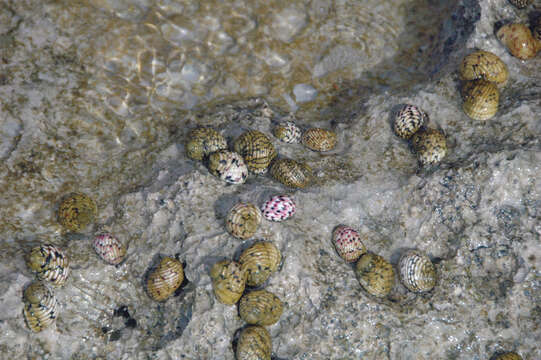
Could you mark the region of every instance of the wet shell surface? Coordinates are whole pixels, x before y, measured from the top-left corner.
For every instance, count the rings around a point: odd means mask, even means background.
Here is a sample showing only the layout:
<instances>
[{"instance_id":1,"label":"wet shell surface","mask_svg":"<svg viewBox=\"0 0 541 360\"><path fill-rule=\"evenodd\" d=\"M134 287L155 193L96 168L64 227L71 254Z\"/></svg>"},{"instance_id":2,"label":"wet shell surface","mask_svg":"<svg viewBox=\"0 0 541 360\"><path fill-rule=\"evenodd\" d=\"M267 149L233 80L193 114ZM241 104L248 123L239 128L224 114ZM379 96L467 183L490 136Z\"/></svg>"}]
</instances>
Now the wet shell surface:
<instances>
[{"instance_id":1,"label":"wet shell surface","mask_svg":"<svg viewBox=\"0 0 541 360\"><path fill-rule=\"evenodd\" d=\"M94 220L97 214L97 207L94 201L87 195L80 193L72 193L65 198L61 203L58 210L58 220L60 224L69 230L76 232L82 230Z\"/></svg>"},{"instance_id":2,"label":"wet shell surface","mask_svg":"<svg viewBox=\"0 0 541 360\"><path fill-rule=\"evenodd\" d=\"M37 276L38 280L45 280L50 282L56 286L60 286L64 284L70 272L68 258L62 249L54 245L48 244L44 244L32 248L27 258L27 265Z\"/></svg>"},{"instance_id":3,"label":"wet shell surface","mask_svg":"<svg viewBox=\"0 0 541 360\"><path fill-rule=\"evenodd\" d=\"M169 257L164 257L156 268L149 275L147 281L147 290L150 297L156 301L163 301L170 297L180 286L184 279L184 274L182 264L176 259Z\"/></svg>"},{"instance_id":4,"label":"wet shell surface","mask_svg":"<svg viewBox=\"0 0 541 360\"><path fill-rule=\"evenodd\" d=\"M385 297L392 290L394 283L394 271L392 265L380 256L372 253L367 253L362 255L356 265L356 273L358 280L361 285L368 293L377 297Z\"/></svg>"},{"instance_id":5,"label":"wet shell surface","mask_svg":"<svg viewBox=\"0 0 541 360\"><path fill-rule=\"evenodd\" d=\"M265 290L260 290L258 291L253 291L244 295L240 300L239 307L239 314L242 319L249 324L266 326L267 325L272 325L278 321L283 311L283 303L277 296L270 292Z\"/></svg>"},{"instance_id":6,"label":"wet shell surface","mask_svg":"<svg viewBox=\"0 0 541 360\"><path fill-rule=\"evenodd\" d=\"M271 274L278 270L281 260L281 255L280 251L273 243L267 242L257 242L242 252L239 259L242 268L247 274L247 284L250 286L258 286L264 283L269 278Z\"/></svg>"},{"instance_id":7,"label":"wet shell surface","mask_svg":"<svg viewBox=\"0 0 541 360\"><path fill-rule=\"evenodd\" d=\"M522 360L522 357L516 353L514 352L508 352L499 355L494 358L494 360Z\"/></svg>"},{"instance_id":8,"label":"wet shell surface","mask_svg":"<svg viewBox=\"0 0 541 360\"><path fill-rule=\"evenodd\" d=\"M285 122L276 126L273 130L274 136L280 140L287 143L299 143L301 136L301 131L299 127L294 124L296 123L290 122Z\"/></svg>"},{"instance_id":9,"label":"wet shell surface","mask_svg":"<svg viewBox=\"0 0 541 360\"><path fill-rule=\"evenodd\" d=\"M426 292L432 290L436 283L437 277L435 267L427 255L415 250L411 250L402 255L399 261L398 266L401 281L411 292Z\"/></svg>"},{"instance_id":10,"label":"wet shell surface","mask_svg":"<svg viewBox=\"0 0 541 360\"><path fill-rule=\"evenodd\" d=\"M516 7L519 8L523 8L531 4L533 0L510 0L508 1Z\"/></svg>"},{"instance_id":11,"label":"wet shell surface","mask_svg":"<svg viewBox=\"0 0 541 360\"><path fill-rule=\"evenodd\" d=\"M419 163L423 166L430 165L434 165L440 162L444 158L447 153L447 144L445 136L443 133L435 129L426 129L426 130L418 132L411 139L412 146L418 157Z\"/></svg>"},{"instance_id":12,"label":"wet shell surface","mask_svg":"<svg viewBox=\"0 0 541 360\"><path fill-rule=\"evenodd\" d=\"M287 186L295 188L304 188L312 181L312 169L308 165L289 159L278 159L273 162L270 171L271 174L274 179Z\"/></svg>"},{"instance_id":13,"label":"wet shell surface","mask_svg":"<svg viewBox=\"0 0 541 360\"><path fill-rule=\"evenodd\" d=\"M418 107L414 105L405 105L398 113L395 118L393 126L395 134L401 138L408 139L420 129L428 122L428 116L423 110Z\"/></svg>"},{"instance_id":14,"label":"wet shell surface","mask_svg":"<svg viewBox=\"0 0 541 360\"><path fill-rule=\"evenodd\" d=\"M329 151L335 148L337 143L337 135L332 131L326 129L320 128L312 128L304 132L301 140L304 145L310 149L316 151L324 152Z\"/></svg>"},{"instance_id":15,"label":"wet shell surface","mask_svg":"<svg viewBox=\"0 0 541 360\"><path fill-rule=\"evenodd\" d=\"M234 143L234 151L241 155L244 159L248 170L256 174L261 174L266 173L271 162L277 155L276 149L266 134L256 130L250 130L239 136Z\"/></svg>"},{"instance_id":16,"label":"wet shell surface","mask_svg":"<svg viewBox=\"0 0 541 360\"><path fill-rule=\"evenodd\" d=\"M107 263L112 265L116 265L120 263L124 260L126 253L126 248L114 235L107 233L96 236L93 242L93 247L99 257Z\"/></svg>"},{"instance_id":17,"label":"wet shell surface","mask_svg":"<svg viewBox=\"0 0 541 360\"><path fill-rule=\"evenodd\" d=\"M508 78L508 72L507 67L503 61L496 55L490 52L480 50L482 51L477 51L465 57L462 62L459 68L460 76L462 80L470 80L483 79L491 82L504 83Z\"/></svg>"},{"instance_id":18,"label":"wet shell surface","mask_svg":"<svg viewBox=\"0 0 541 360\"><path fill-rule=\"evenodd\" d=\"M355 262L362 255L366 253L366 249L360 238L359 233L354 229L348 226L344 225L339 225L334 229L333 234L333 243L338 254L347 262Z\"/></svg>"},{"instance_id":19,"label":"wet shell surface","mask_svg":"<svg viewBox=\"0 0 541 360\"><path fill-rule=\"evenodd\" d=\"M496 36L498 39L507 49L513 56L523 60L532 59L541 48L541 43L535 39L530 30L525 24L517 24L508 24L503 26L496 32Z\"/></svg>"},{"instance_id":20,"label":"wet shell surface","mask_svg":"<svg viewBox=\"0 0 541 360\"><path fill-rule=\"evenodd\" d=\"M213 287L216 298L223 304L230 305L237 303L244 292L246 280L246 273L242 268L240 264L234 261L224 260L213 265L210 272L210 276L212 280Z\"/></svg>"},{"instance_id":21,"label":"wet shell surface","mask_svg":"<svg viewBox=\"0 0 541 360\"><path fill-rule=\"evenodd\" d=\"M248 170L241 156L237 153L226 150L220 150L209 155L208 167L210 172L221 179L229 183L236 184L241 184L245 182L248 175Z\"/></svg>"},{"instance_id":22,"label":"wet shell surface","mask_svg":"<svg viewBox=\"0 0 541 360\"><path fill-rule=\"evenodd\" d=\"M462 96L464 100L463 105L464 114L475 120L487 120L492 118L497 112L499 104L499 92L497 86L493 83L483 80L473 80L465 83L462 89Z\"/></svg>"},{"instance_id":23,"label":"wet shell surface","mask_svg":"<svg viewBox=\"0 0 541 360\"><path fill-rule=\"evenodd\" d=\"M195 160L201 160L210 154L219 150L227 149L227 143L225 138L219 133L212 128L204 127L200 127L191 131L187 137L188 141L186 143L186 152L188 157Z\"/></svg>"},{"instance_id":24,"label":"wet shell surface","mask_svg":"<svg viewBox=\"0 0 541 360\"><path fill-rule=\"evenodd\" d=\"M254 235L261 222L262 216L261 211L254 205L250 203L239 203L230 209L225 222L227 231L233 236L240 239L248 239Z\"/></svg>"},{"instance_id":25,"label":"wet shell surface","mask_svg":"<svg viewBox=\"0 0 541 360\"><path fill-rule=\"evenodd\" d=\"M23 294L24 307L23 308L23 313L25 321L30 330L34 332L40 332L55 322L58 314L57 307L57 302L55 297L49 289L42 282L35 282L26 288Z\"/></svg>"},{"instance_id":26,"label":"wet shell surface","mask_svg":"<svg viewBox=\"0 0 541 360\"><path fill-rule=\"evenodd\" d=\"M262 326L255 325L253 326L248 326L241 331L237 345L236 354L236 360L271 360L272 344L269 332Z\"/></svg>"},{"instance_id":27,"label":"wet shell surface","mask_svg":"<svg viewBox=\"0 0 541 360\"><path fill-rule=\"evenodd\" d=\"M294 215L296 211L296 205L293 199L286 195L278 195L280 196L275 196L270 199L263 204L261 211L266 219L270 221L282 221L287 219Z\"/></svg>"}]
</instances>

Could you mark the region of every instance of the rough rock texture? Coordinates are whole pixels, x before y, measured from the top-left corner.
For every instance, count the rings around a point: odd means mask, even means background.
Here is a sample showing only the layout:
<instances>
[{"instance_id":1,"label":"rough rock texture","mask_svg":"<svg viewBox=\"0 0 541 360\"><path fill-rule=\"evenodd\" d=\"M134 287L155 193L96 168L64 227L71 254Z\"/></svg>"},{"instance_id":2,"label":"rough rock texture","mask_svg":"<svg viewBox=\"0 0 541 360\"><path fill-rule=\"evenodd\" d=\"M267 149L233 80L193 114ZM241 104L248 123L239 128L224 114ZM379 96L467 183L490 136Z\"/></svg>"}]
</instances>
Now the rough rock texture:
<instances>
[{"instance_id":1,"label":"rough rock texture","mask_svg":"<svg viewBox=\"0 0 541 360\"><path fill-rule=\"evenodd\" d=\"M298 212L284 223L263 222L253 238L274 241L285 259L265 288L281 298L285 309L278 323L269 327L275 359L487 359L499 351L516 351L528 360L540 359L541 317L541 55L527 62L513 58L494 37L494 23L504 20L528 22L535 7L518 10L505 0L282 1L108 0L49 1L7 0L0 3L0 273L0 359L234 359L232 344L235 332L244 325L235 306L221 305L214 296L208 270L218 260L235 257L254 240L240 242L225 231L224 216L237 201L263 202L273 195L292 193ZM202 162L188 160L184 148L187 133L197 125L212 126L231 141L246 129L256 129L271 136L280 156L306 162L315 170L314 185L299 191L284 188L268 176L250 176L244 185L228 185L210 174ZM413 295L398 283L386 299L367 296L355 278L353 268L340 259L331 242L332 229L342 223L358 229L367 248L396 264L404 249L419 248L435 262L439 280L433 292ZM35 335L24 326L22 292L33 278L23 257L34 246L44 241L66 249L72 269L65 286L53 289L59 303L57 324ZM491 121L472 121L461 110L457 65L474 47L494 52L509 66L510 78L502 91L499 111ZM446 132L450 152L439 166L421 170L407 143L394 135L390 118L394 109L408 102L427 111L430 125ZM145 292L144 277L160 255L176 256L185 263L186 283L165 303L154 303ZM295 119L300 128L325 127L338 133L338 147L327 154L313 152L299 144L285 144L270 135L277 121ZM84 192L95 199L100 213L95 223L80 234L68 233L57 223L56 212L61 197L73 191ZM127 260L118 266L105 265L92 250L92 236L101 231L111 232L128 246Z\"/></svg>"}]
</instances>

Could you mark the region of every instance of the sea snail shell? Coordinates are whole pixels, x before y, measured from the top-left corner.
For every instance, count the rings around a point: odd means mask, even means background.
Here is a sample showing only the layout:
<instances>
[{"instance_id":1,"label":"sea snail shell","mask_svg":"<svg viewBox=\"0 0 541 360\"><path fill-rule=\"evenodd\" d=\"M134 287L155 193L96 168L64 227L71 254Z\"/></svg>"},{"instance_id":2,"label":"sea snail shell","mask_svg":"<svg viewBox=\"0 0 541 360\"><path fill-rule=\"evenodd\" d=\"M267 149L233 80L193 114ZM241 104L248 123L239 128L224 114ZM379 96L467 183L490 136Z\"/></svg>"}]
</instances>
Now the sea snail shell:
<instances>
[{"instance_id":1,"label":"sea snail shell","mask_svg":"<svg viewBox=\"0 0 541 360\"><path fill-rule=\"evenodd\" d=\"M394 285L394 271L392 265L380 256L372 253L367 253L362 255L356 265L356 274L359 282L368 293L377 297L386 297L392 289Z\"/></svg>"},{"instance_id":2,"label":"sea snail shell","mask_svg":"<svg viewBox=\"0 0 541 360\"><path fill-rule=\"evenodd\" d=\"M242 269L240 264L234 261L224 260L213 265L210 272L210 276L212 280L213 287L216 298L223 304L229 305L236 304L241 297L245 288L247 273Z\"/></svg>"},{"instance_id":3,"label":"sea snail shell","mask_svg":"<svg viewBox=\"0 0 541 360\"><path fill-rule=\"evenodd\" d=\"M508 1L516 7L520 9L521 8L523 8L531 4L533 0L510 0Z\"/></svg>"},{"instance_id":4,"label":"sea snail shell","mask_svg":"<svg viewBox=\"0 0 541 360\"><path fill-rule=\"evenodd\" d=\"M304 188L312 181L312 169L308 165L289 159L276 159L271 166L270 171L273 178L287 186L295 188Z\"/></svg>"},{"instance_id":5,"label":"sea snail shell","mask_svg":"<svg viewBox=\"0 0 541 360\"><path fill-rule=\"evenodd\" d=\"M210 154L219 150L227 149L227 143L225 138L219 133L212 128L204 127L198 127L190 132L187 139L186 146L186 152L188 157L195 160L201 160Z\"/></svg>"},{"instance_id":6,"label":"sea snail shell","mask_svg":"<svg viewBox=\"0 0 541 360\"><path fill-rule=\"evenodd\" d=\"M64 284L70 272L68 258L63 250L54 245L48 244L44 244L32 248L27 258L27 265L37 276L38 280L46 280L57 286L60 286Z\"/></svg>"},{"instance_id":7,"label":"sea snail shell","mask_svg":"<svg viewBox=\"0 0 541 360\"><path fill-rule=\"evenodd\" d=\"M126 253L126 248L114 235L107 233L96 236L93 242L93 247L99 257L107 263L111 265L116 265L120 263L124 260Z\"/></svg>"},{"instance_id":8,"label":"sea snail shell","mask_svg":"<svg viewBox=\"0 0 541 360\"><path fill-rule=\"evenodd\" d=\"M447 144L445 136L443 133L435 129L427 129L417 132L411 139L411 143L414 150L417 154L419 162L422 166L438 164L447 154Z\"/></svg>"},{"instance_id":9,"label":"sea snail shell","mask_svg":"<svg viewBox=\"0 0 541 360\"><path fill-rule=\"evenodd\" d=\"M329 151L335 148L337 141L337 135L332 131L321 128L312 128L304 132L301 140L304 145L310 149L316 151L322 152Z\"/></svg>"},{"instance_id":10,"label":"sea snail shell","mask_svg":"<svg viewBox=\"0 0 541 360\"><path fill-rule=\"evenodd\" d=\"M163 301L170 297L179 287L182 283L184 279L184 273L182 264L176 259L169 257L164 257L157 266L149 275L147 281L147 292L152 299L156 301Z\"/></svg>"},{"instance_id":11,"label":"sea snail shell","mask_svg":"<svg viewBox=\"0 0 541 360\"><path fill-rule=\"evenodd\" d=\"M535 39L530 30L525 24L517 24L508 24L503 26L496 32L496 36L498 39L507 49L512 55L520 59L525 60L533 58L541 48L541 43Z\"/></svg>"},{"instance_id":12,"label":"sea snail shell","mask_svg":"<svg viewBox=\"0 0 541 360\"><path fill-rule=\"evenodd\" d=\"M24 306L23 309L23 313L27 326L34 332L40 332L55 322L58 314L57 309L57 302L55 297L49 289L42 282L34 282L24 290L23 295Z\"/></svg>"},{"instance_id":13,"label":"sea snail shell","mask_svg":"<svg viewBox=\"0 0 541 360\"><path fill-rule=\"evenodd\" d=\"M463 109L466 115L475 120L487 120L492 118L497 112L499 104L499 92L497 86L493 83L483 80L473 80L465 83L462 89L462 95L464 100Z\"/></svg>"},{"instance_id":14,"label":"sea snail shell","mask_svg":"<svg viewBox=\"0 0 541 360\"><path fill-rule=\"evenodd\" d=\"M220 150L209 155L208 160L208 166L209 170L212 174L229 183L236 184L241 184L245 182L248 175L248 170L241 156L237 153L226 150Z\"/></svg>"},{"instance_id":15,"label":"sea snail shell","mask_svg":"<svg viewBox=\"0 0 541 360\"><path fill-rule=\"evenodd\" d=\"M242 331L241 331L237 345L236 354L236 360L271 360L272 343L269 332L264 327L256 325L245 327Z\"/></svg>"},{"instance_id":16,"label":"sea snail shell","mask_svg":"<svg viewBox=\"0 0 541 360\"><path fill-rule=\"evenodd\" d=\"M233 236L239 239L247 239L253 236L257 230L258 227L261 222L262 216L261 211L254 205L250 203L239 203L230 209L225 222L227 231Z\"/></svg>"},{"instance_id":17,"label":"sea snail shell","mask_svg":"<svg viewBox=\"0 0 541 360\"><path fill-rule=\"evenodd\" d=\"M257 242L243 251L239 258L239 262L242 268L247 274L247 284L250 286L258 286L264 283L269 278L271 274L278 270L281 260L281 254L278 248L273 243L267 242Z\"/></svg>"},{"instance_id":18,"label":"sea snail shell","mask_svg":"<svg viewBox=\"0 0 541 360\"><path fill-rule=\"evenodd\" d=\"M393 126L395 134L401 138L408 139L414 134L422 128L428 121L428 115L420 108L414 105L405 105L398 113L395 118Z\"/></svg>"},{"instance_id":19,"label":"sea snail shell","mask_svg":"<svg viewBox=\"0 0 541 360\"><path fill-rule=\"evenodd\" d=\"M58 210L58 220L60 224L69 230L76 232L83 229L94 220L97 214L97 207L94 201L87 195L80 193L72 193L65 198L61 203Z\"/></svg>"},{"instance_id":20,"label":"sea snail shell","mask_svg":"<svg viewBox=\"0 0 541 360\"><path fill-rule=\"evenodd\" d=\"M242 156L248 168L248 170L256 174L263 174L267 172L267 169L272 160L277 156L277 153L274 146L268 137L262 132L255 130L250 130L239 136L234 143L234 151Z\"/></svg>"},{"instance_id":21,"label":"sea snail shell","mask_svg":"<svg viewBox=\"0 0 541 360\"><path fill-rule=\"evenodd\" d=\"M402 283L412 292L426 292L432 290L436 283L437 277L435 268L428 256L416 250L410 250L403 254L400 259L398 265L399 272Z\"/></svg>"},{"instance_id":22,"label":"sea snail shell","mask_svg":"<svg viewBox=\"0 0 541 360\"><path fill-rule=\"evenodd\" d=\"M286 195L280 195L273 197L264 203L261 209L263 215L267 220L272 221L282 221L288 219L296 213L296 205L294 201L290 196Z\"/></svg>"},{"instance_id":23,"label":"sea snail shell","mask_svg":"<svg viewBox=\"0 0 541 360\"><path fill-rule=\"evenodd\" d=\"M276 126L273 131L275 137L284 142L289 143L299 143L301 136L301 131L299 127L294 124L296 123L290 122L286 122Z\"/></svg>"},{"instance_id":24,"label":"sea snail shell","mask_svg":"<svg viewBox=\"0 0 541 360\"><path fill-rule=\"evenodd\" d=\"M490 52L481 50L470 54L464 58L459 68L460 76L462 80L470 80L483 79L491 82L500 83L504 83L508 78L508 72L507 67L503 61L496 55Z\"/></svg>"},{"instance_id":25,"label":"sea snail shell","mask_svg":"<svg viewBox=\"0 0 541 360\"><path fill-rule=\"evenodd\" d=\"M333 243L337 252L345 261L350 263L357 261L358 258L366 252L366 249L360 238L359 233L354 229L348 226L344 225L339 225L334 229L332 239L333 237Z\"/></svg>"},{"instance_id":26,"label":"sea snail shell","mask_svg":"<svg viewBox=\"0 0 541 360\"><path fill-rule=\"evenodd\" d=\"M277 296L270 292L265 290L260 290L258 291L253 291L244 295L240 300L239 305L239 313L241 318L249 324L261 325L265 326L274 324L278 321L283 311L283 303Z\"/></svg>"},{"instance_id":27,"label":"sea snail shell","mask_svg":"<svg viewBox=\"0 0 541 360\"><path fill-rule=\"evenodd\" d=\"M493 358L493 360L522 360L522 357L516 353L514 352L508 352L499 355Z\"/></svg>"}]
</instances>

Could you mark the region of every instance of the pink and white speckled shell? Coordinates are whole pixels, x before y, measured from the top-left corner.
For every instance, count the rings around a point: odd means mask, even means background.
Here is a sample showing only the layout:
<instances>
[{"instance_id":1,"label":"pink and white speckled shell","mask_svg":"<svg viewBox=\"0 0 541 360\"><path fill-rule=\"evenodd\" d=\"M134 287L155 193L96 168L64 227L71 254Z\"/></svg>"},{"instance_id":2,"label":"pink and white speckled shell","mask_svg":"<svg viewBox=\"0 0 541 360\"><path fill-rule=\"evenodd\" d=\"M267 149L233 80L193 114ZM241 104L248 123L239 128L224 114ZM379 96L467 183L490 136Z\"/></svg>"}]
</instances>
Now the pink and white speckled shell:
<instances>
[{"instance_id":1,"label":"pink and white speckled shell","mask_svg":"<svg viewBox=\"0 0 541 360\"><path fill-rule=\"evenodd\" d=\"M366 252L366 249L360 238L359 233L354 229L348 226L344 225L339 225L334 229L333 234L333 243L339 255L347 262L355 262L360 256Z\"/></svg>"},{"instance_id":2,"label":"pink and white speckled shell","mask_svg":"<svg viewBox=\"0 0 541 360\"><path fill-rule=\"evenodd\" d=\"M115 237L111 234L107 233L96 236L93 243L93 247L98 255L106 262L112 265L116 265L122 262L125 256L126 252L126 247Z\"/></svg>"},{"instance_id":3,"label":"pink and white speckled shell","mask_svg":"<svg viewBox=\"0 0 541 360\"><path fill-rule=\"evenodd\" d=\"M282 221L287 219L295 214L296 210L296 205L293 199L286 195L280 195L273 197L264 204L261 209L263 215L267 220L274 221Z\"/></svg>"}]
</instances>

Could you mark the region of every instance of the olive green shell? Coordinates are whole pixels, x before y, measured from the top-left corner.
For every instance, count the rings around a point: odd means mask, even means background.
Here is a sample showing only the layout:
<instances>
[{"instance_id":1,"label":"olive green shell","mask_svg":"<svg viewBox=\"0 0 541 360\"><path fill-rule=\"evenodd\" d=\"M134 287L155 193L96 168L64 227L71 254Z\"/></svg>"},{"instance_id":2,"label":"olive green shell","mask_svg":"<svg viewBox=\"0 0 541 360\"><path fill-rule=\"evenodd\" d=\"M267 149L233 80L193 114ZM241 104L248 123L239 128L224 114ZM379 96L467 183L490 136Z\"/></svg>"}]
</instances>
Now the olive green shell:
<instances>
[{"instance_id":1,"label":"olive green shell","mask_svg":"<svg viewBox=\"0 0 541 360\"><path fill-rule=\"evenodd\" d=\"M509 352L501 354L500 354L493 358L493 360L522 360L522 357L516 353L514 352Z\"/></svg>"},{"instance_id":2,"label":"olive green shell","mask_svg":"<svg viewBox=\"0 0 541 360\"><path fill-rule=\"evenodd\" d=\"M508 24L503 26L496 32L496 36L498 39L507 49L513 56L523 60L527 60L533 58L541 48L541 43L535 39L530 29L524 24L513 23L515 24Z\"/></svg>"},{"instance_id":3,"label":"olive green shell","mask_svg":"<svg viewBox=\"0 0 541 360\"><path fill-rule=\"evenodd\" d=\"M267 135L257 130L251 130L244 133L235 140L234 145L234 151L241 155L244 159L248 170L256 174L261 174L266 173L271 162L277 155L276 149Z\"/></svg>"},{"instance_id":4,"label":"olive green shell","mask_svg":"<svg viewBox=\"0 0 541 360\"><path fill-rule=\"evenodd\" d=\"M241 331L237 345L236 354L236 360L271 360L272 344L270 335L266 329L261 326L253 325L245 328Z\"/></svg>"},{"instance_id":5,"label":"olive green shell","mask_svg":"<svg viewBox=\"0 0 541 360\"><path fill-rule=\"evenodd\" d=\"M533 0L510 0L508 1L516 7L520 9L521 8L523 8L531 4Z\"/></svg>"},{"instance_id":6,"label":"olive green shell","mask_svg":"<svg viewBox=\"0 0 541 360\"><path fill-rule=\"evenodd\" d=\"M247 239L253 236L257 230L262 219L262 215L260 209L251 203L238 203L229 211L225 222L227 231L233 236L240 239Z\"/></svg>"},{"instance_id":7,"label":"olive green shell","mask_svg":"<svg viewBox=\"0 0 541 360\"><path fill-rule=\"evenodd\" d=\"M274 324L278 321L283 311L283 303L277 296L270 292L265 290L258 290L246 294L240 299L239 310L240 317L249 324L261 325L265 326Z\"/></svg>"},{"instance_id":8,"label":"olive green shell","mask_svg":"<svg viewBox=\"0 0 541 360\"><path fill-rule=\"evenodd\" d=\"M169 257L164 257L153 271L149 275L147 281L147 292L152 299L156 301L163 301L170 297L179 287L182 283L184 279L183 267L179 260Z\"/></svg>"},{"instance_id":9,"label":"olive green shell","mask_svg":"<svg viewBox=\"0 0 541 360\"><path fill-rule=\"evenodd\" d=\"M411 292L426 292L432 290L436 284L437 276L435 267L428 256L416 250L410 250L403 254L399 260L398 267L401 281Z\"/></svg>"},{"instance_id":10,"label":"olive green shell","mask_svg":"<svg viewBox=\"0 0 541 360\"><path fill-rule=\"evenodd\" d=\"M27 327L34 332L40 332L54 323L58 315L57 308L57 302L55 297L47 287L42 282L35 282L28 286L23 293L23 299L24 303L23 310L23 314Z\"/></svg>"},{"instance_id":11,"label":"olive green shell","mask_svg":"<svg viewBox=\"0 0 541 360\"><path fill-rule=\"evenodd\" d=\"M270 173L274 179L287 186L295 188L305 188L312 180L312 169L308 165L289 159L276 159L271 166Z\"/></svg>"},{"instance_id":12,"label":"olive green shell","mask_svg":"<svg viewBox=\"0 0 541 360\"><path fill-rule=\"evenodd\" d=\"M463 105L463 109L466 115L475 120L487 120L492 118L497 112L499 104L499 92L497 86L493 83L483 80L473 80L465 83L462 89L462 95L464 100Z\"/></svg>"},{"instance_id":13,"label":"olive green shell","mask_svg":"<svg viewBox=\"0 0 541 360\"><path fill-rule=\"evenodd\" d=\"M212 128L204 127L198 127L190 132L187 138L186 147L186 153L189 158L196 160L201 160L210 154L219 150L227 149L227 143L225 138L219 133Z\"/></svg>"},{"instance_id":14,"label":"olive green shell","mask_svg":"<svg viewBox=\"0 0 541 360\"><path fill-rule=\"evenodd\" d=\"M58 210L58 220L60 224L69 230L76 232L82 230L94 220L97 214L97 207L94 201L87 195L80 193L72 193L65 198L61 203Z\"/></svg>"},{"instance_id":15,"label":"olive green shell","mask_svg":"<svg viewBox=\"0 0 541 360\"><path fill-rule=\"evenodd\" d=\"M316 151L324 152L325 151L329 151L335 148L337 143L337 135L332 131L321 128L311 128L303 133L301 140L304 145L310 149Z\"/></svg>"},{"instance_id":16,"label":"olive green shell","mask_svg":"<svg viewBox=\"0 0 541 360\"><path fill-rule=\"evenodd\" d=\"M459 68L459 72L462 80L470 80L483 79L491 82L500 83L504 83L508 78L508 72L507 67L503 61L496 55L490 52L480 50L482 51L477 51L465 57L462 62Z\"/></svg>"},{"instance_id":17,"label":"olive green shell","mask_svg":"<svg viewBox=\"0 0 541 360\"><path fill-rule=\"evenodd\" d=\"M365 253L359 260L356 265L356 274L359 282L368 293L377 297L386 297L392 289L394 285L394 271L392 265L380 256L370 253Z\"/></svg>"},{"instance_id":18,"label":"olive green shell","mask_svg":"<svg viewBox=\"0 0 541 360\"><path fill-rule=\"evenodd\" d=\"M277 271L281 261L281 255L280 251L273 243L267 242L257 242L245 250L244 250L240 256L239 261L243 269L247 274L247 284L250 286L259 286L265 282L273 272Z\"/></svg>"},{"instance_id":19,"label":"olive green shell","mask_svg":"<svg viewBox=\"0 0 541 360\"><path fill-rule=\"evenodd\" d=\"M30 270L34 272L39 280L46 280L57 286L60 286L64 284L69 274L69 260L63 250L54 245L48 244L42 244L31 249L31 250L27 257L27 265Z\"/></svg>"},{"instance_id":20,"label":"olive green shell","mask_svg":"<svg viewBox=\"0 0 541 360\"><path fill-rule=\"evenodd\" d=\"M435 129L428 129L417 132L411 139L411 143L414 150L417 154L419 162L422 166L430 165L434 165L440 162L444 158L447 153L447 144L445 136L443 133Z\"/></svg>"},{"instance_id":21,"label":"olive green shell","mask_svg":"<svg viewBox=\"0 0 541 360\"><path fill-rule=\"evenodd\" d=\"M213 265L210 272L210 276L212 280L213 287L216 298L223 304L230 305L237 303L244 291L246 282L247 273L242 268L240 264L234 261L224 260Z\"/></svg>"}]
</instances>

